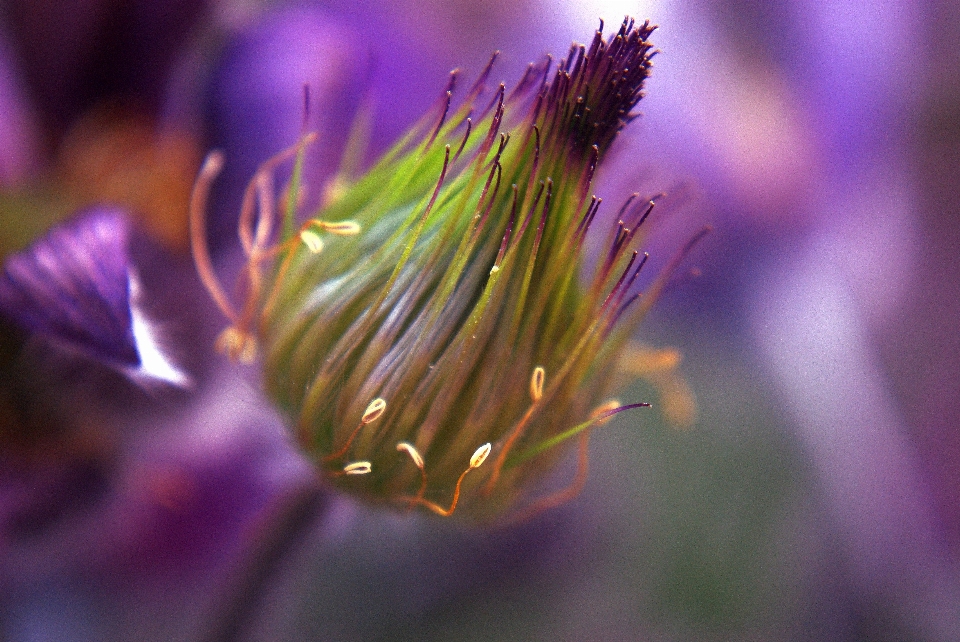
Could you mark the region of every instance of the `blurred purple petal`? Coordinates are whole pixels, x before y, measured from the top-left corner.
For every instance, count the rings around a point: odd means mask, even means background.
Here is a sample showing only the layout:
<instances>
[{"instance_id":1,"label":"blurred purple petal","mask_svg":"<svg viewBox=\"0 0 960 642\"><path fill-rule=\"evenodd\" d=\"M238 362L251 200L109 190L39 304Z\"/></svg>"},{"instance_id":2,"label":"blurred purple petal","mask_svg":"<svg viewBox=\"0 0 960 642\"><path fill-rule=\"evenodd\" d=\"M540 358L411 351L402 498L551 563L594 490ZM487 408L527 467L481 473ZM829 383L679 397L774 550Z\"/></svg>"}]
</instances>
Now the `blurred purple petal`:
<instances>
[{"instance_id":1,"label":"blurred purple petal","mask_svg":"<svg viewBox=\"0 0 960 642\"><path fill-rule=\"evenodd\" d=\"M838 541L862 591L884 596L890 603L889 609L934 640L957 639L949 633L960 627L956 604L958 585L914 444L909 439L882 368L849 277L836 260L830 261L830 247L816 245L796 258L794 265L783 259L778 273L766 273L758 279L753 325L770 374L783 395L787 410L793 414L800 439L819 474L819 483L838 529Z\"/></svg>"},{"instance_id":2,"label":"blurred purple petal","mask_svg":"<svg viewBox=\"0 0 960 642\"><path fill-rule=\"evenodd\" d=\"M26 97L22 81L14 68L11 52L5 39L0 36L0 185L16 185L27 179L36 168L37 140L36 124Z\"/></svg>"},{"instance_id":3,"label":"blurred purple petal","mask_svg":"<svg viewBox=\"0 0 960 642\"><path fill-rule=\"evenodd\" d=\"M26 329L43 334L101 360L125 366L138 366L142 361L137 349L130 303L131 281L128 252L129 224L121 211L107 208L90 210L73 220L55 228L27 249L8 258L0 283L0 311Z\"/></svg>"},{"instance_id":4,"label":"blurred purple petal","mask_svg":"<svg viewBox=\"0 0 960 642\"><path fill-rule=\"evenodd\" d=\"M348 135L349 125L358 106L363 83L367 75L369 53L348 25L313 7L278 10L238 34L227 47L215 75L211 106L215 144L225 151L227 166L221 181L228 196L209 222L213 241L235 237L235 214L243 188L260 163L296 140L304 126L320 135L319 143L308 150L305 169L305 185L319 188L336 169ZM304 85L310 88L310 112L304 124ZM314 189L306 195L311 203L317 201L321 189Z\"/></svg>"},{"instance_id":5,"label":"blurred purple petal","mask_svg":"<svg viewBox=\"0 0 960 642\"><path fill-rule=\"evenodd\" d=\"M54 0L32 0L22 2L4 3L2 19L9 26L10 42L34 100L38 120L56 133L65 131L77 116L105 101L117 100L152 113L161 101L170 67L207 10L208 2L181 0L132 0L128 2L115 2L111 0L81 0L65 3Z\"/></svg>"}]
</instances>

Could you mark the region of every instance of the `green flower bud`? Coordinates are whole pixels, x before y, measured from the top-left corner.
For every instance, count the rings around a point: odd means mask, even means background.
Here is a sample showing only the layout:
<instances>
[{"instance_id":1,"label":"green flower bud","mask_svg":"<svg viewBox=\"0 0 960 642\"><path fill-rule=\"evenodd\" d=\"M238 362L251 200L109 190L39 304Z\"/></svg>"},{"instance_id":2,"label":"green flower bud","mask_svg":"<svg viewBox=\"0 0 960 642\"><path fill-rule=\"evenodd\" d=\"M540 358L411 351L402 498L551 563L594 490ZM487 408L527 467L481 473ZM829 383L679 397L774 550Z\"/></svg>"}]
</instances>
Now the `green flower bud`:
<instances>
[{"instance_id":1,"label":"green flower bud","mask_svg":"<svg viewBox=\"0 0 960 642\"><path fill-rule=\"evenodd\" d=\"M452 109L454 74L438 115L427 116L365 175L354 181L338 176L324 206L301 227L295 223L305 140L265 164L251 183L240 219L240 238L249 259L245 280L248 296L243 309L235 310L212 274L204 248L195 246L199 270L231 323L219 346L237 359L250 360L259 348L268 393L290 419L299 443L334 484L373 503L488 519L522 505L537 510L575 493L586 472L586 447L591 429L627 407L610 400L618 355L652 299L650 290L642 301L633 285L645 260L634 249L637 229L653 209L653 202L632 197L623 207L604 254L587 270L583 244L602 201L589 192L594 173L616 136L631 119L650 68L652 26L628 20L606 41L599 30L588 47L576 45L554 71L549 59L531 67L511 93L500 85L491 98L483 96L489 65L458 109ZM554 497L518 504L524 490L550 470L573 441L581 443L580 470L573 486ZM292 182L278 205L271 186L275 164L296 156ZM194 214L202 213L208 187L221 161L213 155L199 178L194 197ZM276 209L284 210L282 230L273 231ZM194 238L202 234L202 217L198 215Z\"/></svg>"}]
</instances>

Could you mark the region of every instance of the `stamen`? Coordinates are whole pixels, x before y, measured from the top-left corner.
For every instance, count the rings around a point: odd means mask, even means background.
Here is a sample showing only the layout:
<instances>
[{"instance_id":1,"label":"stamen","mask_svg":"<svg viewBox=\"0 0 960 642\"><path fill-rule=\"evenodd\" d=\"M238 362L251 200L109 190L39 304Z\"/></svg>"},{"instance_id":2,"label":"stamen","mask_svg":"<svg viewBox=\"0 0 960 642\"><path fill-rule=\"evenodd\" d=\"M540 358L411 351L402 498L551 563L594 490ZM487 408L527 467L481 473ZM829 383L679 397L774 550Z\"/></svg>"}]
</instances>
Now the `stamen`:
<instances>
[{"instance_id":1,"label":"stamen","mask_svg":"<svg viewBox=\"0 0 960 642\"><path fill-rule=\"evenodd\" d=\"M511 91L507 99L509 103L513 101L514 97L524 92L531 83L534 75L538 70L537 62L529 62L524 72L520 79Z\"/></svg>"},{"instance_id":2,"label":"stamen","mask_svg":"<svg viewBox=\"0 0 960 642\"><path fill-rule=\"evenodd\" d=\"M660 294L683 260L692 250L713 228L709 225L702 228L674 255L669 263L662 269L657 277L647 290L645 294L646 301L634 313L641 315L646 313ZM639 293L623 304L615 315L614 322L631 306L633 302L640 298Z\"/></svg>"},{"instance_id":3,"label":"stamen","mask_svg":"<svg viewBox=\"0 0 960 642\"><path fill-rule=\"evenodd\" d=\"M585 487L589 472L589 441L592 431L588 429L581 433L578 440L577 468L574 478L566 487L539 499L510 517L507 521L508 525L525 521L541 513L566 503L577 497Z\"/></svg>"},{"instance_id":4,"label":"stamen","mask_svg":"<svg viewBox=\"0 0 960 642\"><path fill-rule=\"evenodd\" d=\"M195 265L201 281L220 310L231 322L236 322L237 314L214 270L206 240L206 205L212 183L222 170L225 158L221 152L215 150L208 155L197 177L192 193L189 207L191 247Z\"/></svg>"},{"instance_id":5,"label":"stamen","mask_svg":"<svg viewBox=\"0 0 960 642\"><path fill-rule=\"evenodd\" d=\"M572 238L577 247L577 252L581 248L591 224L602 202L602 198L592 196L591 201Z\"/></svg>"},{"instance_id":6,"label":"stamen","mask_svg":"<svg viewBox=\"0 0 960 642\"><path fill-rule=\"evenodd\" d=\"M482 194L475 217L478 221L474 229L474 238L477 238L484 228L489 215L496 201L496 197L499 191L502 174L502 167L499 162L495 162L494 166L492 167ZM488 196L488 189L493 179L495 179L493 190L489 194L489 198L484 204L484 200ZM479 213L481 204L485 206L482 214Z\"/></svg>"},{"instance_id":7,"label":"stamen","mask_svg":"<svg viewBox=\"0 0 960 642\"><path fill-rule=\"evenodd\" d=\"M244 193L238 226L238 230L242 246L249 257L252 251L254 243L253 216L258 188L262 188L262 178L271 175L280 164L292 158L297 158L303 153L307 146L313 143L317 137L315 131L304 135L293 145L281 151L262 163L257 169L254 177L248 185ZM292 216L293 212L298 203L282 203L281 208L287 210L287 214ZM295 181L291 178L290 189L297 183L297 201L302 195L302 190L299 186L299 181ZM261 213L261 218L269 216L269 223L273 223L275 213L272 208L268 214ZM283 198L289 200L291 190L287 189ZM261 190L261 205L263 203Z\"/></svg>"},{"instance_id":8,"label":"stamen","mask_svg":"<svg viewBox=\"0 0 960 642\"><path fill-rule=\"evenodd\" d=\"M307 247L311 253L316 254L320 253L324 246L322 239L317 230L319 230L342 236L351 236L359 234L361 230L360 225L353 221L345 220L347 221L328 222L321 219L312 219L304 225L299 234L300 238Z\"/></svg>"},{"instance_id":9,"label":"stamen","mask_svg":"<svg viewBox=\"0 0 960 642\"><path fill-rule=\"evenodd\" d=\"M537 233L534 244L534 247L538 249L543 236L545 226L550 208L552 193L553 182L551 178L547 178L545 184L546 193L540 221L538 226Z\"/></svg>"},{"instance_id":10,"label":"stamen","mask_svg":"<svg viewBox=\"0 0 960 642\"><path fill-rule=\"evenodd\" d=\"M272 170L260 169L251 182L248 192L253 188L258 198L257 218L255 231L250 228L251 221L243 222L244 212L241 212L241 221L239 231L242 243L249 258L246 268L247 280L247 298L240 316L234 323L240 332L247 332L256 313L256 307L261 299L262 275L261 262L265 254L269 254L272 250L264 250L271 236L274 219L274 211L273 207L274 195Z\"/></svg>"},{"instance_id":11,"label":"stamen","mask_svg":"<svg viewBox=\"0 0 960 642\"><path fill-rule=\"evenodd\" d=\"M397 452L406 452L420 471L421 480L421 484L416 497L409 500L409 507L422 502L426 489L427 482L424 461L422 457L414 446L407 442L401 442L396 445Z\"/></svg>"},{"instance_id":12,"label":"stamen","mask_svg":"<svg viewBox=\"0 0 960 642\"><path fill-rule=\"evenodd\" d=\"M574 478L566 487L539 499L510 517L507 523L519 523L543 512L561 505L577 497L584 489L589 474L589 441L594 428L605 424L611 420L618 410L622 408L619 400L611 399L596 407L590 414L590 420L595 422L580 433L578 440L577 469Z\"/></svg>"},{"instance_id":13,"label":"stamen","mask_svg":"<svg viewBox=\"0 0 960 642\"><path fill-rule=\"evenodd\" d=\"M620 304L631 288L637 277L649 258L649 254L645 252L644 253L643 257L631 276L622 289L617 299L617 304ZM617 318L622 312L618 311Z\"/></svg>"},{"instance_id":14,"label":"stamen","mask_svg":"<svg viewBox=\"0 0 960 642\"><path fill-rule=\"evenodd\" d=\"M635 199L639 198L640 194L639 192L634 192L624 203L621 207L616 217L618 220L622 220L626 218L626 214Z\"/></svg>"},{"instance_id":15,"label":"stamen","mask_svg":"<svg viewBox=\"0 0 960 642\"><path fill-rule=\"evenodd\" d=\"M594 426L603 424L610 418L621 412L642 407L650 407L649 403L643 402L609 408L609 402L602 405L593 411L588 419L568 429L545 440L523 452L511 457L510 463L511 467L518 465L554 447Z\"/></svg>"},{"instance_id":16,"label":"stamen","mask_svg":"<svg viewBox=\"0 0 960 642\"><path fill-rule=\"evenodd\" d=\"M659 196L655 196L655 197L647 201L647 205L637 222L634 226L634 230L638 228L644 223L651 213L656 205L656 199Z\"/></svg>"},{"instance_id":17,"label":"stamen","mask_svg":"<svg viewBox=\"0 0 960 642\"><path fill-rule=\"evenodd\" d=\"M542 389L545 378L545 372L539 365L534 371L531 378L530 391L533 402L520 420L507 437L494 463L494 468L483 489L484 495L489 495L498 481L500 474L510 451L525 429L539 406L539 402L542 397ZM538 377L537 369L542 371L543 375L539 377L540 381L539 396L535 395L534 385Z\"/></svg>"},{"instance_id":18,"label":"stamen","mask_svg":"<svg viewBox=\"0 0 960 642\"><path fill-rule=\"evenodd\" d=\"M510 138L509 133L500 133L499 138L499 142L497 151L488 163L488 166L492 166L499 165L503 153Z\"/></svg>"},{"instance_id":19,"label":"stamen","mask_svg":"<svg viewBox=\"0 0 960 642\"><path fill-rule=\"evenodd\" d=\"M487 64L475 82L468 94L468 100L474 100L479 94L483 92L485 88L485 84L488 79L496 60L500 55L501 52L498 50L493 52Z\"/></svg>"},{"instance_id":20,"label":"stamen","mask_svg":"<svg viewBox=\"0 0 960 642\"><path fill-rule=\"evenodd\" d=\"M626 266L618 280L605 299L600 309L603 311L619 292L624 281L627 277L633 264L638 256L638 252L634 251Z\"/></svg>"},{"instance_id":21,"label":"stamen","mask_svg":"<svg viewBox=\"0 0 960 642\"><path fill-rule=\"evenodd\" d=\"M524 216L521 226L517 233L517 238L523 238L530 222L535 217L537 207L545 188L545 183L541 180L538 188L532 202L530 205L527 215ZM525 200L525 201L529 201L529 193Z\"/></svg>"},{"instance_id":22,"label":"stamen","mask_svg":"<svg viewBox=\"0 0 960 642\"><path fill-rule=\"evenodd\" d=\"M516 184L512 184L512 188L513 196L511 208L511 215L504 234L499 251L494 263L495 267L499 268L508 247L517 214L518 196L518 189Z\"/></svg>"},{"instance_id":23,"label":"stamen","mask_svg":"<svg viewBox=\"0 0 960 642\"><path fill-rule=\"evenodd\" d=\"M466 123L466 130L463 138L460 145L457 150L454 156L454 162L459 159L460 155L463 150L472 131L472 121L470 117L467 117L465 121Z\"/></svg>"},{"instance_id":24,"label":"stamen","mask_svg":"<svg viewBox=\"0 0 960 642\"><path fill-rule=\"evenodd\" d=\"M450 144L445 146L445 156L438 180L427 205L416 226L409 237L405 246L403 252L388 281L382 289L378 298L370 308L368 315L369 323L376 318L376 313L390 292L407 262L425 226L427 220L436 202L447 175L450 161Z\"/></svg>"},{"instance_id":25,"label":"stamen","mask_svg":"<svg viewBox=\"0 0 960 642\"><path fill-rule=\"evenodd\" d=\"M345 444L336 452L324 457L324 461L332 461L344 456L363 427L377 420L383 413L386 407L386 402L381 398L376 398L369 404L364 412L358 425L347 439Z\"/></svg>"},{"instance_id":26,"label":"stamen","mask_svg":"<svg viewBox=\"0 0 960 642\"><path fill-rule=\"evenodd\" d=\"M268 241L271 233L274 216L273 203L274 199L273 178L269 172L258 176L256 180L256 187L258 195L258 214L251 255L255 256L265 245Z\"/></svg>"},{"instance_id":27,"label":"stamen","mask_svg":"<svg viewBox=\"0 0 960 642\"><path fill-rule=\"evenodd\" d=\"M437 504L421 498L411 498L411 502L420 504L428 508L434 512L442 516L447 517L453 514L458 503L463 480L470 471L482 465L490 453L492 446L490 443L486 443L475 451L471 457L469 466L460 476L457 480L452 501L449 508L445 509Z\"/></svg>"},{"instance_id":28,"label":"stamen","mask_svg":"<svg viewBox=\"0 0 960 642\"><path fill-rule=\"evenodd\" d=\"M484 143L481 147L481 158L490 149L499 131L504 112L504 99L505 85L501 83L491 105L484 110L484 117L491 107L496 103L496 107L487 137Z\"/></svg>"}]
</instances>

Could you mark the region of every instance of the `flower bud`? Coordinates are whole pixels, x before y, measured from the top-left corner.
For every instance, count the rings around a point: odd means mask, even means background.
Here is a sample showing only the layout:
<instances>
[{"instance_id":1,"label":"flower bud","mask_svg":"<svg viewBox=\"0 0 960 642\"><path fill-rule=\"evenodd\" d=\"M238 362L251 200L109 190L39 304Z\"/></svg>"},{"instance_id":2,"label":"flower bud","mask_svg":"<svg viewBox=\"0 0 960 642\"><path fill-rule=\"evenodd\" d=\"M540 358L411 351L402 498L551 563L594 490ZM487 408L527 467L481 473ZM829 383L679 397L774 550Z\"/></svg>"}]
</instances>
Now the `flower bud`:
<instances>
[{"instance_id":1,"label":"flower bud","mask_svg":"<svg viewBox=\"0 0 960 642\"><path fill-rule=\"evenodd\" d=\"M584 243L602 201L590 193L594 172L619 132L632 118L650 67L652 26L628 20L607 40L599 30L589 46L575 45L555 70L550 59L530 66L516 88L484 94L489 65L458 108L452 106L454 75L436 114L430 114L365 175L344 186L297 231L298 172L281 198L269 193L260 201L287 204L278 242L271 243L274 204L241 213L241 237L250 260L246 279L248 298L242 309L221 302L236 334L255 336L261 350L267 391L293 423L300 445L315 458L332 483L373 502L403 508L422 507L442 515L496 516L513 507L525 488L548 472L576 435L584 445L592 428L621 410L645 404L606 408L617 356L648 305L633 286L644 263L634 249L638 228L653 208L653 202L632 198L624 206L596 266L586 270ZM263 166L269 172L278 159L302 155L305 140ZM201 176L196 192L205 196L208 181ZM270 183L254 177L252 188Z\"/></svg>"}]
</instances>

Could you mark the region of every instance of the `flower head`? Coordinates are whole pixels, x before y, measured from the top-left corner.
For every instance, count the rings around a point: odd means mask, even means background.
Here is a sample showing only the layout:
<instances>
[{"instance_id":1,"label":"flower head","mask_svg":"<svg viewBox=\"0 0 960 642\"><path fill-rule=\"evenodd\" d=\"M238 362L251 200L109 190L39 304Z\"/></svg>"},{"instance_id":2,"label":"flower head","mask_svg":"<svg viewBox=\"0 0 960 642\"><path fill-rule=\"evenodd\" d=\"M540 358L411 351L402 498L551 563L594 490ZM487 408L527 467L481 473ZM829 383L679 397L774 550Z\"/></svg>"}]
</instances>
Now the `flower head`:
<instances>
[{"instance_id":1,"label":"flower head","mask_svg":"<svg viewBox=\"0 0 960 642\"><path fill-rule=\"evenodd\" d=\"M591 429L626 407L610 399L617 355L649 304L634 288L644 260L635 249L637 231L655 204L635 196L625 203L597 265L586 266L584 244L602 201L590 192L594 172L619 132L633 117L654 54L648 39L655 27L627 20L606 40L600 28L589 46L575 45L554 70L551 59L532 65L510 93L501 83L490 97L484 94L489 65L458 108L453 107L455 72L439 105L363 177L338 176L328 189L325 204L301 226L297 222L301 158L311 136L264 164L251 182L240 218L240 239L250 260L243 276L248 295L243 306L234 306L216 279L202 243L202 213L207 190L223 159L211 155L194 190L195 250L200 272L232 324L221 337L220 348L245 361L262 350L267 392L290 418L299 442L335 484L372 501L402 507L423 506L439 514L497 515L515 504L523 489L551 468L575 436L581 448L579 484L586 471L586 447ZM298 158L289 188L274 196L273 169L280 161Z\"/></svg>"}]
</instances>

